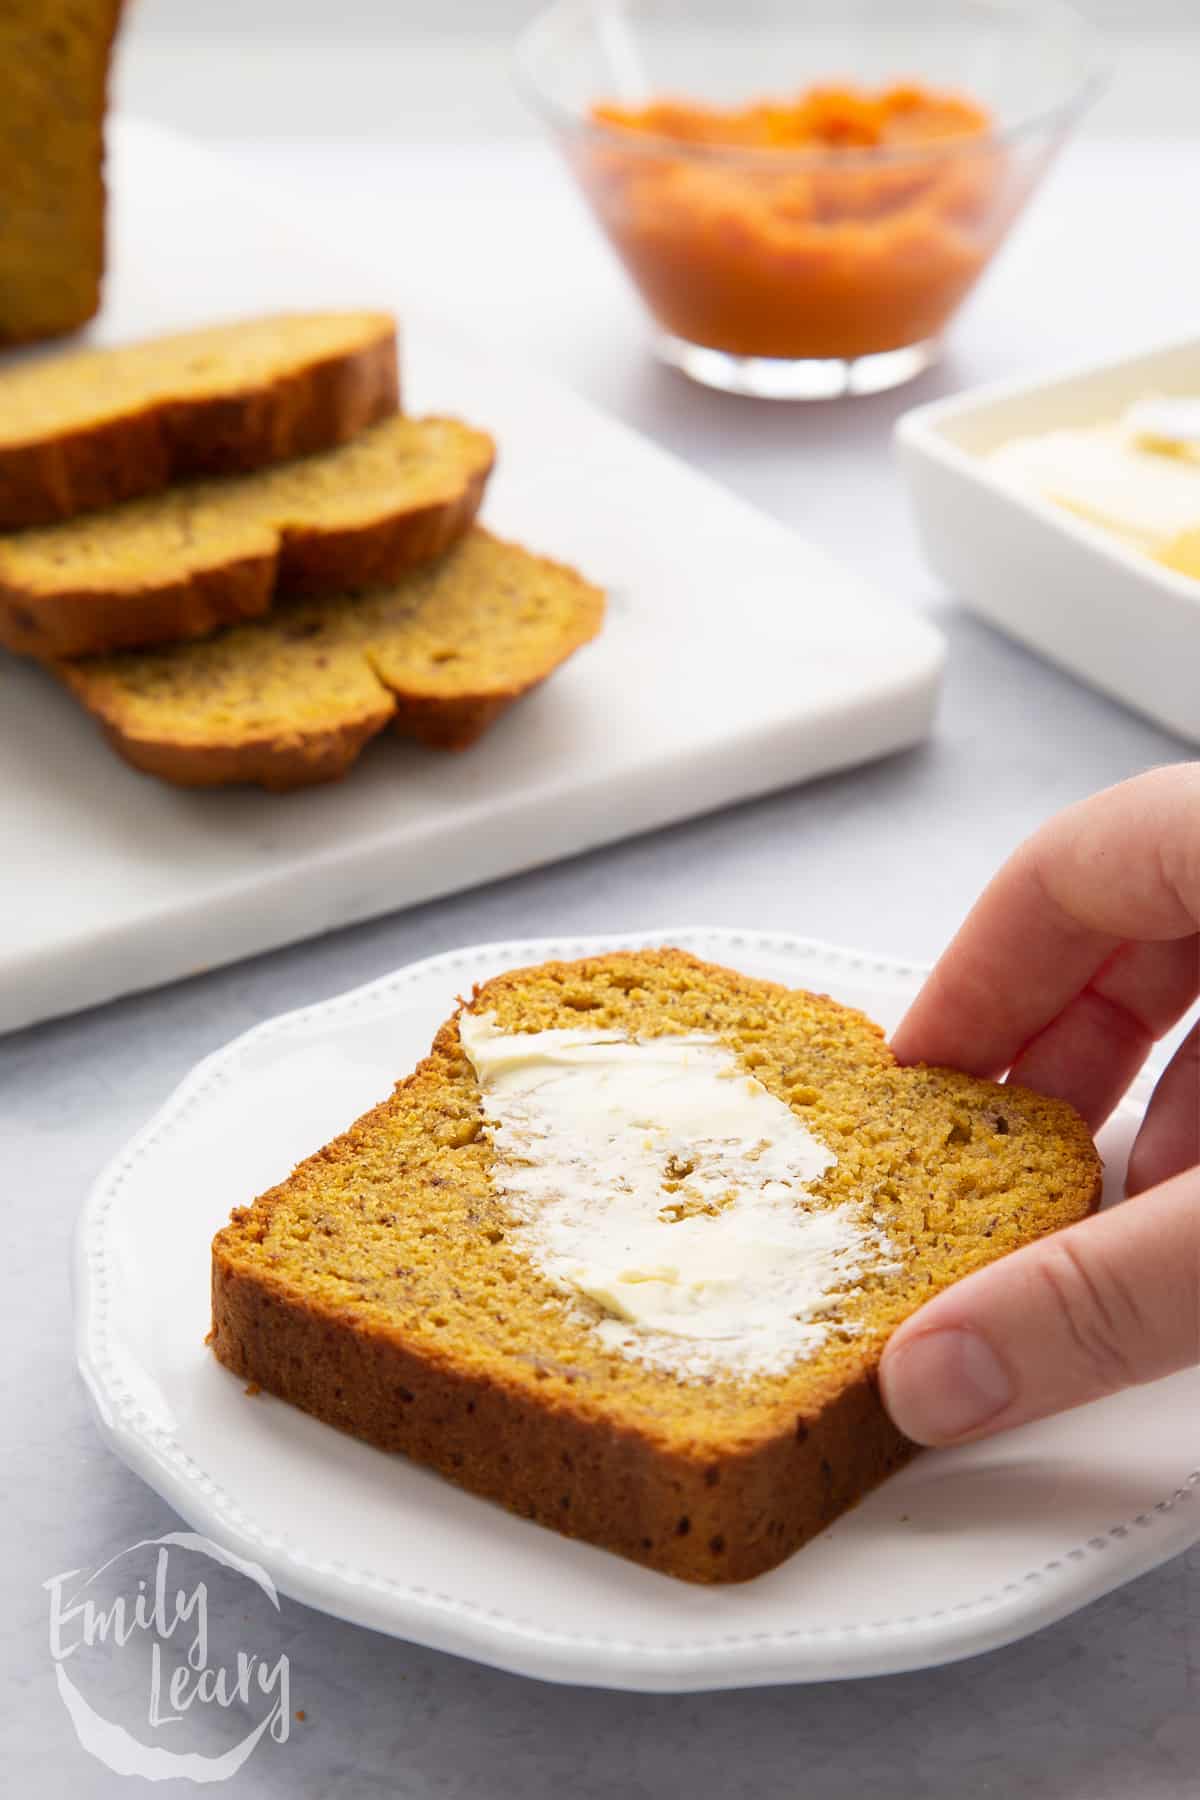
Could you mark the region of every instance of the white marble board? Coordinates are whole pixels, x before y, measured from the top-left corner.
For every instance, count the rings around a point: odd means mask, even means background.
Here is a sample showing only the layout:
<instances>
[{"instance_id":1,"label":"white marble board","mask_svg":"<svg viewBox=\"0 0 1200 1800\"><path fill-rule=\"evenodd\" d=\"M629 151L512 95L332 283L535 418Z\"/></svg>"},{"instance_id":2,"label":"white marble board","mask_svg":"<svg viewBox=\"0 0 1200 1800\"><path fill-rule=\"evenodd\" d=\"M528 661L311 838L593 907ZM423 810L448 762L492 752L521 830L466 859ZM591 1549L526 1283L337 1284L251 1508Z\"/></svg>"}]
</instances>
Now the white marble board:
<instances>
[{"instance_id":1,"label":"white marble board","mask_svg":"<svg viewBox=\"0 0 1200 1800\"><path fill-rule=\"evenodd\" d=\"M430 285L401 294L369 265L353 270L242 179L237 164L159 130L125 121L112 135L113 261L98 338L106 342L265 308L382 302L404 313L408 410L461 412L494 432L502 452L484 514L491 526L575 563L609 591L611 612L603 637L461 757L428 752L386 737L372 746L345 783L280 798L253 791L181 792L133 772L108 753L92 724L40 669L7 657L0 666L0 1030L91 1005L900 749L929 731L943 662L938 633L793 534L594 408L528 371L487 357L441 325Z\"/></svg>"}]
</instances>

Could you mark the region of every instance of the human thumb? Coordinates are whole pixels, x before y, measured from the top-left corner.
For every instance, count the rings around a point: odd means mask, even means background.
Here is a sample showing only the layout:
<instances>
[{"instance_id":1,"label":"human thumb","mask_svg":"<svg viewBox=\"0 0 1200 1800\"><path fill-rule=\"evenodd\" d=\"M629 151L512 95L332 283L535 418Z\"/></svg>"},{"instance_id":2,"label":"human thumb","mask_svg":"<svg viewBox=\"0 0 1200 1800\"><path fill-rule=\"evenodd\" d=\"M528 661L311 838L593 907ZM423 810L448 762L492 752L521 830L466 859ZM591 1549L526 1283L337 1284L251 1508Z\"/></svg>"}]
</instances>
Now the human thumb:
<instances>
[{"instance_id":1,"label":"human thumb","mask_svg":"<svg viewBox=\"0 0 1200 1800\"><path fill-rule=\"evenodd\" d=\"M928 1303L894 1333L885 1350L879 1375L884 1405L899 1428L918 1443L940 1445L969 1441L1066 1409L1200 1362L1200 1169L1193 1168L1156 1188L1019 1251L971 1275Z\"/></svg>"}]
</instances>

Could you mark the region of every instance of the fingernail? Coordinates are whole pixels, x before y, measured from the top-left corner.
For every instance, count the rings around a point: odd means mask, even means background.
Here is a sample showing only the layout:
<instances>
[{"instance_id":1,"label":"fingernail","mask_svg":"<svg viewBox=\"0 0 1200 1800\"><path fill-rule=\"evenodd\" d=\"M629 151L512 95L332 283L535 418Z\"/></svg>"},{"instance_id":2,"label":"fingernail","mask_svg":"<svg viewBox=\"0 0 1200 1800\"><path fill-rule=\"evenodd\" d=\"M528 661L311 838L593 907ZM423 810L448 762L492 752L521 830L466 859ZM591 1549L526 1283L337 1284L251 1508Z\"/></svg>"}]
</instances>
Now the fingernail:
<instances>
[{"instance_id":1,"label":"fingernail","mask_svg":"<svg viewBox=\"0 0 1200 1800\"><path fill-rule=\"evenodd\" d=\"M881 1388L887 1410L902 1431L920 1444L949 1443L984 1425L1011 1404L1015 1391L1009 1374L986 1340L973 1331L956 1328L919 1334L885 1361L881 1373Z\"/></svg>"}]
</instances>

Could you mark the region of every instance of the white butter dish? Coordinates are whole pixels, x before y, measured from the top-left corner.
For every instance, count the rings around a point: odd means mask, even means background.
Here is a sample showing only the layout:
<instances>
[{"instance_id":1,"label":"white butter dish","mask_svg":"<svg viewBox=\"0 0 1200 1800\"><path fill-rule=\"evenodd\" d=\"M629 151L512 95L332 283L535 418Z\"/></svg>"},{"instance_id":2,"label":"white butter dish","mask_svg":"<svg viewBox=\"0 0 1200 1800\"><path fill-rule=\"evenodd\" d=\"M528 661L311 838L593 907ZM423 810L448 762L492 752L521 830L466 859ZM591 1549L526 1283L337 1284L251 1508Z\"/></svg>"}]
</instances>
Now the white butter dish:
<instances>
[{"instance_id":1,"label":"white butter dish","mask_svg":"<svg viewBox=\"0 0 1200 1800\"><path fill-rule=\"evenodd\" d=\"M1200 395L1200 337L1048 380L1000 384L913 409L897 423L897 446L923 546L932 567L957 597L991 623L1190 742L1200 742L1200 580L1171 570L1100 526L1091 524L1048 499L1015 490L988 465L988 454L1010 439L1063 427L1093 426L1116 417L1145 396Z\"/></svg>"}]
</instances>

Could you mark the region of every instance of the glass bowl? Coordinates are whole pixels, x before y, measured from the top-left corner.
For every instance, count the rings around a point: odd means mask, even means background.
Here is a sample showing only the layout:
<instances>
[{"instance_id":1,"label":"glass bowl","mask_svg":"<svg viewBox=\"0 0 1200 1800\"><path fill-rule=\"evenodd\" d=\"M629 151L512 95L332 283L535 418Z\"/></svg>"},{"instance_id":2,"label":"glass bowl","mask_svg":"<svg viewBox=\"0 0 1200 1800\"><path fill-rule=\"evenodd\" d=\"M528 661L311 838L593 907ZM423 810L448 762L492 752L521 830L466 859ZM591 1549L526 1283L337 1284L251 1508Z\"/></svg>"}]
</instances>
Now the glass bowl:
<instances>
[{"instance_id":1,"label":"glass bowl","mask_svg":"<svg viewBox=\"0 0 1200 1800\"><path fill-rule=\"evenodd\" d=\"M551 129L595 215L650 310L661 356L703 384L733 392L777 398L817 398L879 391L912 378L935 359L942 331L987 266L1102 78L1093 31L1060 0L556 0L525 30L515 56L518 82ZM697 141L685 111L616 118L660 100L721 108L789 101L812 89L824 90L820 147ZM862 121L885 116L862 106L859 90L884 93L888 140L876 142Z\"/></svg>"}]
</instances>

